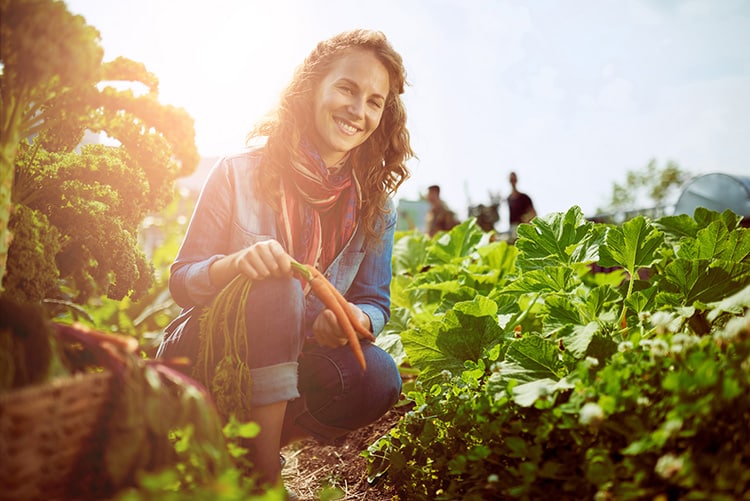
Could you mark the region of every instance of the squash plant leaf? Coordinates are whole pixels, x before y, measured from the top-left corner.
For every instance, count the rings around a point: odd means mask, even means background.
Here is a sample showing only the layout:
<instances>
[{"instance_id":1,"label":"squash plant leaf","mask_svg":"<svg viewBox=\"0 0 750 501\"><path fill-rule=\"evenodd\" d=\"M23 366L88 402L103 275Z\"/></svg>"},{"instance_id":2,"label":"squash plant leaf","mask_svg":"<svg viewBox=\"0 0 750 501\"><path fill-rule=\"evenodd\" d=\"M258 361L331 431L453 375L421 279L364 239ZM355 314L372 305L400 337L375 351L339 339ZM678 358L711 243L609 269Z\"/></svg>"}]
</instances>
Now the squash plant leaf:
<instances>
[{"instance_id":1,"label":"squash plant leaf","mask_svg":"<svg viewBox=\"0 0 750 501\"><path fill-rule=\"evenodd\" d=\"M694 218L699 228L703 228L706 227L715 221L722 221L727 228L731 231L737 229L740 225L742 218L730 210L728 209L721 213L702 207L698 207L694 212Z\"/></svg>"},{"instance_id":2,"label":"squash plant leaf","mask_svg":"<svg viewBox=\"0 0 750 501\"><path fill-rule=\"evenodd\" d=\"M593 262L597 261L597 249L598 245L595 238L599 233L592 230L593 224L585 219L580 208L574 205L565 213L553 213L543 217L537 217L529 224L520 225L518 229L519 239L515 242L520 252L518 259L518 266L525 271L554 266Z\"/></svg>"},{"instance_id":3,"label":"squash plant leaf","mask_svg":"<svg viewBox=\"0 0 750 501\"><path fill-rule=\"evenodd\" d=\"M750 231L744 228L730 232L722 221L716 221L698 231L695 238L683 240L677 254L678 258L693 259L722 260L738 262L750 262Z\"/></svg>"},{"instance_id":4,"label":"squash plant leaf","mask_svg":"<svg viewBox=\"0 0 750 501\"><path fill-rule=\"evenodd\" d=\"M720 300L743 289L750 280L750 264L718 260L710 261L706 259L696 260L676 259L667 265L664 271L664 278L677 289L679 305L691 306L697 301L708 303ZM667 303L675 307L673 300ZM675 297L670 295L665 297Z\"/></svg>"},{"instance_id":5,"label":"squash plant leaf","mask_svg":"<svg viewBox=\"0 0 750 501\"><path fill-rule=\"evenodd\" d=\"M507 348L504 361L500 365L501 378L509 380L530 381L547 378L556 380L560 378L559 372L563 365L557 343L545 339L538 335L530 334L512 341Z\"/></svg>"},{"instance_id":6,"label":"squash plant leaf","mask_svg":"<svg viewBox=\"0 0 750 501\"><path fill-rule=\"evenodd\" d=\"M424 265L427 253L427 249L430 244L429 238L422 232L413 231L413 232L397 233L393 249L393 256L392 263L394 276L403 275L414 276L418 274Z\"/></svg>"},{"instance_id":7,"label":"squash plant leaf","mask_svg":"<svg viewBox=\"0 0 750 501\"><path fill-rule=\"evenodd\" d=\"M461 374L466 360L477 361L482 358L486 350L503 341L503 332L497 322L497 305L486 297L477 296L471 301L457 303L453 310L448 311L442 319L402 332L402 341L408 358L412 366L420 370L419 378L427 388L436 381L444 369L455 375Z\"/></svg>"},{"instance_id":8,"label":"squash plant leaf","mask_svg":"<svg viewBox=\"0 0 750 501\"><path fill-rule=\"evenodd\" d=\"M750 229L742 228L744 229L732 231L724 241L724 244L721 252L718 258L728 261L750 263Z\"/></svg>"},{"instance_id":9,"label":"squash plant leaf","mask_svg":"<svg viewBox=\"0 0 750 501\"><path fill-rule=\"evenodd\" d=\"M673 216L664 216L654 221L654 225L661 230L667 235L672 237L676 240L685 237L690 237L694 238L699 228L697 223L691 216L684 214Z\"/></svg>"},{"instance_id":10,"label":"squash plant leaf","mask_svg":"<svg viewBox=\"0 0 750 501\"><path fill-rule=\"evenodd\" d=\"M614 287L607 285L591 288L585 296L586 311L588 320L593 320L599 316L605 311L616 305L622 300L622 296Z\"/></svg>"},{"instance_id":11,"label":"squash plant leaf","mask_svg":"<svg viewBox=\"0 0 750 501\"><path fill-rule=\"evenodd\" d=\"M621 226L609 227L606 236L606 245L601 246L599 250L600 257L599 264L604 267L611 267L620 266L626 269L631 277L636 276L638 270L652 265L658 257L657 251L664 241L663 233L655 228L642 216L638 216L626 222Z\"/></svg>"},{"instance_id":12,"label":"squash plant leaf","mask_svg":"<svg viewBox=\"0 0 750 501\"><path fill-rule=\"evenodd\" d=\"M499 241L478 248L477 253L484 265L492 269L499 271L500 276L509 275L515 271L515 265L518 254L518 250L514 245L509 245L505 242Z\"/></svg>"},{"instance_id":13,"label":"squash plant leaf","mask_svg":"<svg viewBox=\"0 0 750 501\"><path fill-rule=\"evenodd\" d=\"M439 333L436 342L441 351L457 357L464 361L468 360L477 361L482 358L486 350L500 342L503 337L503 332L497 322L497 306L494 302L483 296L477 296L471 301L457 303L452 311L447 313L444 325L449 328Z\"/></svg>"},{"instance_id":14,"label":"squash plant leaf","mask_svg":"<svg viewBox=\"0 0 750 501\"><path fill-rule=\"evenodd\" d=\"M558 331L563 327L582 324L581 313L578 305L574 303L571 295L565 294L546 295L542 311L542 316L544 320L544 328L545 332L551 331Z\"/></svg>"},{"instance_id":15,"label":"squash plant leaf","mask_svg":"<svg viewBox=\"0 0 750 501\"><path fill-rule=\"evenodd\" d=\"M543 269L527 271L517 279L509 283L503 290L504 293L537 293L560 292L569 292L579 285L580 281L574 273L574 270L568 267L558 266L551 266Z\"/></svg>"},{"instance_id":16,"label":"squash plant leaf","mask_svg":"<svg viewBox=\"0 0 750 501\"><path fill-rule=\"evenodd\" d=\"M625 301L627 308L637 313L640 313L646 311L651 311L655 309L655 302L654 302L658 289L655 285L641 290L634 291Z\"/></svg>"},{"instance_id":17,"label":"squash plant leaf","mask_svg":"<svg viewBox=\"0 0 750 501\"><path fill-rule=\"evenodd\" d=\"M579 325L573 326L571 333L563 339L564 346L572 355L579 359L585 356L595 334L599 334L601 329L598 322L592 321L585 325Z\"/></svg>"},{"instance_id":18,"label":"squash plant leaf","mask_svg":"<svg viewBox=\"0 0 750 501\"><path fill-rule=\"evenodd\" d=\"M713 322L720 315L727 312L737 315L745 311L750 310L750 285L748 285L736 293L710 305L712 309L711 310L707 317L709 321Z\"/></svg>"},{"instance_id":19,"label":"squash plant leaf","mask_svg":"<svg viewBox=\"0 0 750 501\"><path fill-rule=\"evenodd\" d=\"M476 220L472 218L467 220L451 229L451 230L436 237L431 246L429 246L425 262L430 265L436 265L453 262L458 259L465 258L471 254L480 243L489 243L489 233L485 233L476 223Z\"/></svg>"}]
</instances>

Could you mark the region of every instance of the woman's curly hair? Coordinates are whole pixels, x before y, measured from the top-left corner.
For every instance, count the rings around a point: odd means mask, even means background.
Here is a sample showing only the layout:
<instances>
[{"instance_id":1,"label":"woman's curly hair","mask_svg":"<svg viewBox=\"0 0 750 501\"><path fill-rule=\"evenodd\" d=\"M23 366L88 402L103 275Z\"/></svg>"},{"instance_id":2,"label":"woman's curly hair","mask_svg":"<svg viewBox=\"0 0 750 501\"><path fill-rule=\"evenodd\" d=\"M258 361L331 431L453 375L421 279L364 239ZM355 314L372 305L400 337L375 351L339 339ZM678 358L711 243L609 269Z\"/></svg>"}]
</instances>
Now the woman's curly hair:
<instances>
[{"instance_id":1,"label":"woman's curly hair","mask_svg":"<svg viewBox=\"0 0 750 501\"><path fill-rule=\"evenodd\" d=\"M265 136L267 140L263 159L256 179L269 204L277 209L282 175L293 161L301 161L301 144L305 137L312 137L314 124L313 109L313 97L317 87L340 56L350 49L370 50L388 70L390 87L379 126L365 142L353 150L351 159L362 188L361 222L368 237L378 240L385 226L380 223L386 211L386 201L410 175L405 162L414 155L410 145L410 137L406 125L406 111L401 99L406 83L406 73L401 56L395 51L382 32L360 29L341 33L319 43L296 70L291 82L282 93L280 101L275 113L261 120L248 135L248 142L252 142L253 138Z\"/></svg>"}]
</instances>

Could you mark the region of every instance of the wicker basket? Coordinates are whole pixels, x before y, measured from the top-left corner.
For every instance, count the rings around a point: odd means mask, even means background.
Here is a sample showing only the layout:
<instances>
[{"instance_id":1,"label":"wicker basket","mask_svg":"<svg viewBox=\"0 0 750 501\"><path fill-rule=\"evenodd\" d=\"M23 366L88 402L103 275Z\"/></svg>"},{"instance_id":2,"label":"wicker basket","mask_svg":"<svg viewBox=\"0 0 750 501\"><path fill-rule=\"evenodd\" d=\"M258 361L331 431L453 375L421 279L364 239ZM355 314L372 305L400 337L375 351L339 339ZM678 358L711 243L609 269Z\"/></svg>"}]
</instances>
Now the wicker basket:
<instances>
[{"instance_id":1,"label":"wicker basket","mask_svg":"<svg viewBox=\"0 0 750 501\"><path fill-rule=\"evenodd\" d=\"M106 486L101 486L101 453L105 444L103 428L111 408L113 376L109 371L91 373L84 373L58 379L45 384L26 387L0 394L0 498L11 500L61 499L90 498L106 491Z\"/></svg>"}]
</instances>

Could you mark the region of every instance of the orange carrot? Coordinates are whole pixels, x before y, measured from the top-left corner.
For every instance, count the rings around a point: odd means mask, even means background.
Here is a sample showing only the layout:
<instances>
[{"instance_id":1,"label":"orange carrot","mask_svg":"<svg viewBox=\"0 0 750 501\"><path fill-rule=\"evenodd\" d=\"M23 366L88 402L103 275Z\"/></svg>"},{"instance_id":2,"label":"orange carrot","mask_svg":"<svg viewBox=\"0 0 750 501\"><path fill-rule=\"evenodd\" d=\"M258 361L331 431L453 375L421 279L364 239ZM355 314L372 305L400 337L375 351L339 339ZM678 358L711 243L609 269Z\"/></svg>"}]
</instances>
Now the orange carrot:
<instances>
[{"instance_id":1,"label":"orange carrot","mask_svg":"<svg viewBox=\"0 0 750 501\"><path fill-rule=\"evenodd\" d=\"M313 291L323 304L334 313L340 326L346 335L350 346L362 369L366 371L366 364L357 333L364 333L368 339L374 340L374 336L365 328L351 310L347 301L329 281L314 267L298 263L294 260L293 265L309 283Z\"/></svg>"},{"instance_id":2,"label":"orange carrot","mask_svg":"<svg viewBox=\"0 0 750 501\"><path fill-rule=\"evenodd\" d=\"M325 282L327 287L330 288L331 293L335 296L337 301L341 304L354 329L364 338L372 342L375 341L374 335L362 324L349 305L349 303L337 289L316 269L312 267L312 273L313 277L319 276Z\"/></svg>"}]
</instances>

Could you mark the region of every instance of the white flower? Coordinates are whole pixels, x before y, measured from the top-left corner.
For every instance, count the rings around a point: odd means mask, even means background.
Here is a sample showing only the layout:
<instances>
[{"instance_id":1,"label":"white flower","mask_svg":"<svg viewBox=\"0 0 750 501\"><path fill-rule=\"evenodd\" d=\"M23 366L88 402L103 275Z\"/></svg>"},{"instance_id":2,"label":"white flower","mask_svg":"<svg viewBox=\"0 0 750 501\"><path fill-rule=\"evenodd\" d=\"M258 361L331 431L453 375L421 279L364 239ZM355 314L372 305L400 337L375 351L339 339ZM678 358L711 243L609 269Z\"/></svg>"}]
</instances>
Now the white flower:
<instances>
[{"instance_id":1,"label":"white flower","mask_svg":"<svg viewBox=\"0 0 750 501\"><path fill-rule=\"evenodd\" d=\"M686 349L696 344L698 341L697 337L683 333L677 333L672 336L671 343L671 348L672 352L676 353L680 353Z\"/></svg>"},{"instance_id":2,"label":"white flower","mask_svg":"<svg viewBox=\"0 0 750 501\"><path fill-rule=\"evenodd\" d=\"M655 466L655 471L662 479L669 479L681 471L684 465L683 459L671 453L668 453L661 457L660 457Z\"/></svg>"},{"instance_id":3,"label":"white flower","mask_svg":"<svg viewBox=\"0 0 750 501\"><path fill-rule=\"evenodd\" d=\"M487 480L488 483L493 484L491 483L496 483L500 481L499 476L499 475L493 473L493 474L488 475Z\"/></svg>"},{"instance_id":4,"label":"white flower","mask_svg":"<svg viewBox=\"0 0 750 501\"><path fill-rule=\"evenodd\" d=\"M599 365L599 361L596 357L587 356L584 361L585 366L588 368L596 367Z\"/></svg>"},{"instance_id":5,"label":"white flower","mask_svg":"<svg viewBox=\"0 0 750 501\"><path fill-rule=\"evenodd\" d=\"M631 341L623 341L618 344L618 352L623 352L632 351L633 347L633 345Z\"/></svg>"},{"instance_id":6,"label":"white flower","mask_svg":"<svg viewBox=\"0 0 750 501\"><path fill-rule=\"evenodd\" d=\"M579 416L579 423L584 426L588 426L597 427L604 420L604 413L602 408L598 404L591 402L587 402L581 409Z\"/></svg>"},{"instance_id":7,"label":"white flower","mask_svg":"<svg viewBox=\"0 0 750 501\"><path fill-rule=\"evenodd\" d=\"M651 345L651 353L655 356L659 357L660 356L664 356L669 352L669 347L665 341L660 339L654 339Z\"/></svg>"},{"instance_id":8,"label":"white flower","mask_svg":"<svg viewBox=\"0 0 750 501\"><path fill-rule=\"evenodd\" d=\"M741 340L743 336L747 336L750 332L750 315L743 317L734 317L728 321L723 330L718 330L713 333L713 338L719 345L724 346L736 341Z\"/></svg>"},{"instance_id":9,"label":"white flower","mask_svg":"<svg viewBox=\"0 0 750 501\"><path fill-rule=\"evenodd\" d=\"M665 311L657 311L652 315L650 320L655 329L658 333L675 332L679 328L681 320L680 317L676 316L669 312Z\"/></svg>"}]
</instances>

